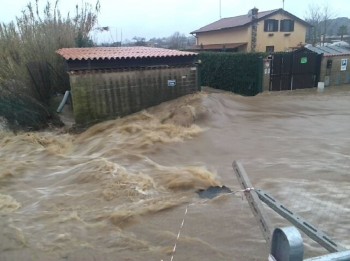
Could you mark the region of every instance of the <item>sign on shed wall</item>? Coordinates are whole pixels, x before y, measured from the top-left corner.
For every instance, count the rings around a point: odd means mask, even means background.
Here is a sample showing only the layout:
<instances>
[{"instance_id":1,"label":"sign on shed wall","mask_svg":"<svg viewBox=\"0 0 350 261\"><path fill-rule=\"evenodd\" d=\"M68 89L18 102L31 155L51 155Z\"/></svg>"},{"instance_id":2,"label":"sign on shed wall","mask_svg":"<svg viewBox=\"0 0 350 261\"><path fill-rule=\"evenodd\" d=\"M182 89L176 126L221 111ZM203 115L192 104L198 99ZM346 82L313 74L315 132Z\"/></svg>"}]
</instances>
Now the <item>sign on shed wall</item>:
<instances>
[{"instance_id":1,"label":"sign on shed wall","mask_svg":"<svg viewBox=\"0 0 350 261\"><path fill-rule=\"evenodd\" d=\"M348 59L341 59L341 71L346 71L347 69Z\"/></svg>"}]
</instances>

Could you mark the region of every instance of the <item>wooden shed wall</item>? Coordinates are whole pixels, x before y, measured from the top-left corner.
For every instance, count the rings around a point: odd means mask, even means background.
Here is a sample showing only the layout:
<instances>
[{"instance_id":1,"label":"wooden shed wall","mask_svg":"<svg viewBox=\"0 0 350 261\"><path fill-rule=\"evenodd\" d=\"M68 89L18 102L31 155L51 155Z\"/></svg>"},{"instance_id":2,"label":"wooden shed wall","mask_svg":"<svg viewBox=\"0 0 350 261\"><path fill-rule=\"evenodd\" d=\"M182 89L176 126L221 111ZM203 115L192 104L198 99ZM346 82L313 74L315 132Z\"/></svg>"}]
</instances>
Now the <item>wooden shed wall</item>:
<instances>
[{"instance_id":1,"label":"wooden shed wall","mask_svg":"<svg viewBox=\"0 0 350 261\"><path fill-rule=\"evenodd\" d=\"M344 84L349 84L350 82L350 57L349 55L345 55L343 56L324 56L322 60L321 66L321 70L320 81L324 81L325 82L325 86L332 86ZM341 68L341 60L344 59L348 59L348 64L346 70L342 71ZM327 62L328 60L332 60L332 66L331 68L327 68Z\"/></svg>"},{"instance_id":2,"label":"wooden shed wall","mask_svg":"<svg viewBox=\"0 0 350 261\"><path fill-rule=\"evenodd\" d=\"M178 97L198 91L197 67L178 67L176 68L169 68L147 69L113 72L95 72L75 73L70 75L71 88L75 121L79 124L85 124L127 115ZM176 80L176 87L168 87L168 80Z\"/></svg>"}]
</instances>

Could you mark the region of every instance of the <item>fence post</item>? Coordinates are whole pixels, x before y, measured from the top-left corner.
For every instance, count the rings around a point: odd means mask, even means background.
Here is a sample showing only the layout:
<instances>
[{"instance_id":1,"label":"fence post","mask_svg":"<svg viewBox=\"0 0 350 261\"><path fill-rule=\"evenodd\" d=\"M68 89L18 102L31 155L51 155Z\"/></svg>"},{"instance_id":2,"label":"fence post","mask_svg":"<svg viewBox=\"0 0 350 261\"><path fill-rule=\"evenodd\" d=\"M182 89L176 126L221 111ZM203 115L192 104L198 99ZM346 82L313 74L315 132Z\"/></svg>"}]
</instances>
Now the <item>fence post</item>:
<instances>
[{"instance_id":1,"label":"fence post","mask_svg":"<svg viewBox=\"0 0 350 261\"><path fill-rule=\"evenodd\" d=\"M263 82L264 72L264 68L263 57L258 57L258 62L257 79L257 92L256 94L263 92Z\"/></svg>"},{"instance_id":2,"label":"fence post","mask_svg":"<svg viewBox=\"0 0 350 261\"><path fill-rule=\"evenodd\" d=\"M240 162L234 161L232 164L233 169L242 188L245 192L244 194L246 198L254 216L262 232L264 238L266 242L266 246L269 250L271 243L271 228L272 226L269 218L258 196L255 191L245 170Z\"/></svg>"},{"instance_id":3,"label":"fence post","mask_svg":"<svg viewBox=\"0 0 350 261\"><path fill-rule=\"evenodd\" d=\"M201 60L197 60L199 61L195 63L195 65L197 69L197 87L198 91L201 91L201 85L202 87L201 80L201 67L202 63Z\"/></svg>"}]
</instances>

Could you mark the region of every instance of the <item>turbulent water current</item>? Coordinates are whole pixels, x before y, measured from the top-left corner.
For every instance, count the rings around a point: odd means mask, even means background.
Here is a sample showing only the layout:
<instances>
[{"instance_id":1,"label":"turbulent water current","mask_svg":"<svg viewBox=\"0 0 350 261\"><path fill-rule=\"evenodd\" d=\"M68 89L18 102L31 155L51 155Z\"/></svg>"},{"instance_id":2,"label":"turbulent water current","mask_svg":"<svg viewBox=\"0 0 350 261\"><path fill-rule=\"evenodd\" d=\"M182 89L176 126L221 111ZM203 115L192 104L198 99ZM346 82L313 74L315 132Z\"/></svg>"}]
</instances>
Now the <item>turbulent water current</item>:
<instances>
[{"instance_id":1,"label":"turbulent water current","mask_svg":"<svg viewBox=\"0 0 350 261\"><path fill-rule=\"evenodd\" d=\"M0 260L172 260L267 260L268 252L262 235L245 199L239 194L224 194L213 199L201 199L195 191L211 186L224 185L234 190L241 189L231 168L232 160L240 160L255 187L263 189L331 236L334 240L350 248L349 230L350 197L350 87L333 87L319 93L315 89L290 92L266 93L253 97L244 97L224 92L208 90L174 100L124 118L97 124L80 134L71 134L64 129L14 134L5 130L0 131ZM306 258L328 253L304 235ZM290 224L267 209L274 226L285 226ZM177 236L183 219L185 220L178 241Z\"/></svg>"}]
</instances>

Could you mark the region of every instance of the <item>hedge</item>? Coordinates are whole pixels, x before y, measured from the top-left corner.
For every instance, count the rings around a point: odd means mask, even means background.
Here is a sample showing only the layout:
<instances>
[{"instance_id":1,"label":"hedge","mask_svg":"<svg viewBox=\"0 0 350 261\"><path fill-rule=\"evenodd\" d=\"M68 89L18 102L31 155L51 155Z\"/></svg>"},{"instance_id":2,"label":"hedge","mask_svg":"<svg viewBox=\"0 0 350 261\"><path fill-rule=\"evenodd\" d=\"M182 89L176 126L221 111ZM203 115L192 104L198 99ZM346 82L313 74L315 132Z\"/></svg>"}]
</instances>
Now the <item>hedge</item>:
<instances>
[{"instance_id":1,"label":"hedge","mask_svg":"<svg viewBox=\"0 0 350 261\"><path fill-rule=\"evenodd\" d=\"M247 96L253 96L263 91L262 90L263 66L263 53L224 53L204 52L199 54L198 58L201 62L200 71L201 86L207 86L228 91Z\"/></svg>"}]
</instances>

